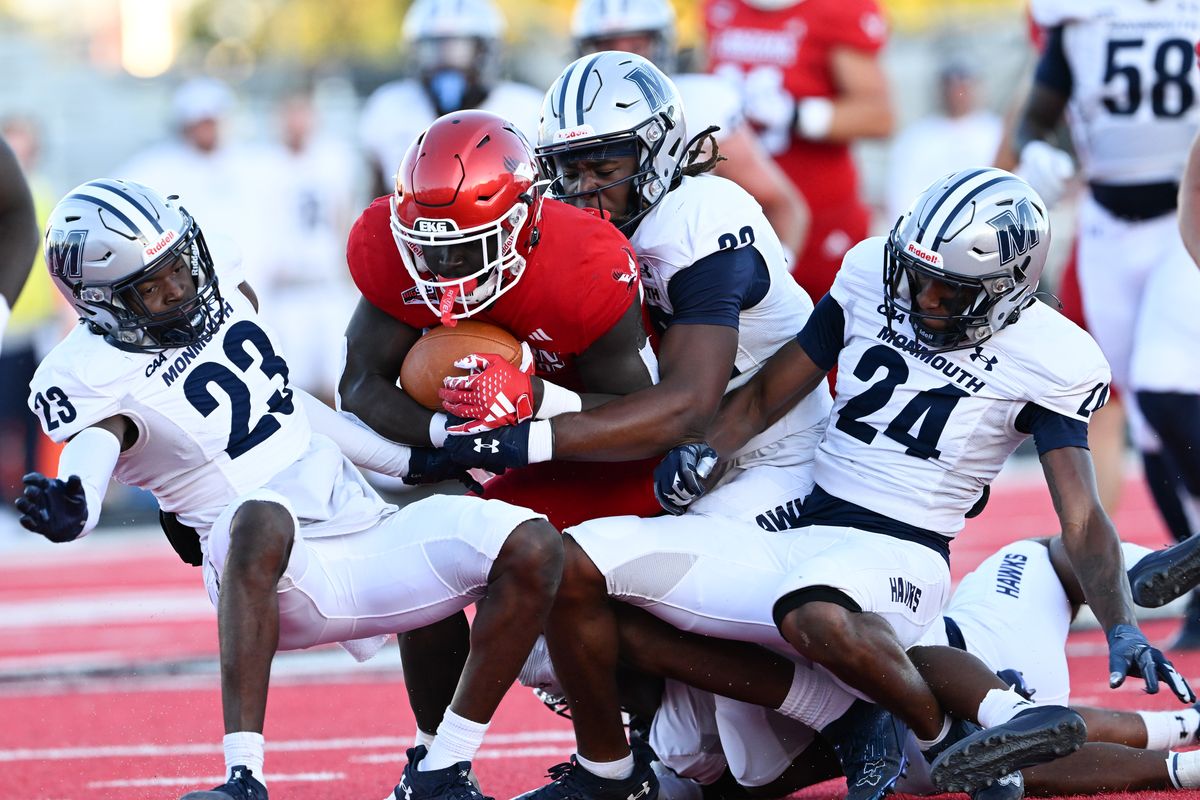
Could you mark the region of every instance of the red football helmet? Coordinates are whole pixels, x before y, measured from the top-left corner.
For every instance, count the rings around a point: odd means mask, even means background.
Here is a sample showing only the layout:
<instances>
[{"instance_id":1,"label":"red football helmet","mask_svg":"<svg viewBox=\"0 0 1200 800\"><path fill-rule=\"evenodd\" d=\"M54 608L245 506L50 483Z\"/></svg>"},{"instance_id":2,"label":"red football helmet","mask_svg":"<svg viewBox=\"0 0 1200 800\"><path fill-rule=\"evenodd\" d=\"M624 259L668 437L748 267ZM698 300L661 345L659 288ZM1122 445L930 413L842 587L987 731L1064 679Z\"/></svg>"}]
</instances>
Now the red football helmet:
<instances>
[{"instance_id":1,"label":"red football helmet","mask_svg":"<svg viewBox=\"0 0 1200 800\"><path fill-rule=\"evenodd\" d=\"M515 285L526 264L520 241L527 224L536 227L541 202L532 150L523 135L510 123L495 114L466 109L440 117L410 146L396 175L396 189L391 201L391 228L404 263L428 307L446 323L478 313Z\"/></svg>"}]
</instances>

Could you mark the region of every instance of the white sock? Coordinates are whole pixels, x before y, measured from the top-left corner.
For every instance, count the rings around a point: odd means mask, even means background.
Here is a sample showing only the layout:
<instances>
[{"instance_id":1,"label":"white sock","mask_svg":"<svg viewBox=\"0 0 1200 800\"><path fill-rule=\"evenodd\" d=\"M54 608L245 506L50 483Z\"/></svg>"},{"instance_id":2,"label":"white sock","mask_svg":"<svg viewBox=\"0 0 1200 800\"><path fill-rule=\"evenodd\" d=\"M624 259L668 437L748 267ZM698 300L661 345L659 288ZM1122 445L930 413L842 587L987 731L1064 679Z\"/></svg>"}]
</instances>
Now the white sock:
<instances>
[{"instance_id":1,"label":"white sock","mask_svg":"<svg viewBox=\"0 0 1200 800\"><path fill-rule=\"evenodd\" d=\"M1200 751L1191 751L1185 752L1169 751L1166 761L1166 765L1169 777L1175 788L1182 789L1200 788Z\"/></svg>"},{"instance_id":2,"label":"white sock","mask_svg":"<svg viewBox=\"0 0 1200 800\"><path fill-rule=\"evenodd\" d=\"M829 677L805 665L797 664L789 692L777 710L783 715L801 722L818 731L842 716L854 702L855 698L835 684Z\"/></svg>"},{"instance_id":3,"label":"white sock","mask_svg":"<svg viewBox=\"0 0 1200 800\"><path fill-rule=\"evenodd\" d=\"M264 753L264 738L261 733L245 731L226 734L223 738L223 746L226 769L226 781L232 777L232 768L236 766L245 766L251 770L255 779L266 786L266 780L263 773Z\"/></svg>"},{"instance_id":4,"label":"white sock","mask_svg":"<svg viewBox=\"0 0 1200 800\"><path fill-rule=\"evenodd\" d=\"M977 721L982 728L989 728L1006 723L1019 713L1033 707L1034 704L1020 695L1014 690L1010 688L1005 690L997 689L990 690L980 704L977 713Z\"/></svg>"},{"instance_id":5,"label":"white sock","mask_svg":"<svg viewBox=\"0 0 1200 800\"><path fill-rule=\"evenodd\" d=\"M414 736L413 747L423 745L428 749L430 749L437 735L435 734L428 733L418 728Z\"/></svg>"},{"instance_id":6,"label":"white sock","mask_svg":"<svg viewBox=\"0 0 1200 800\"><path fill-rule=\"evenodd\" d=\"M633 774L634 762L632 751L623 758L616 761L604 762L594 762L576 754L576 761L589 772L598 777L613 780L622 780L628 778Z\"/></svg>"},{"instance_id":7,"label":"white sock","mask_svg":"<svg viewBox=\"0 0 1200 800\"><path fill-rule=\"evenodd\" d=\"M924 740L914 736L920 750L925 751L942 742L948 734L952 724L951 718L947 714L944 718L942 727L939 733L931 740Z\"/></svg>"},{"instance_id":8,"label":"white sock","mask_svg":"<svg viewBox=\"0 0 1200 800\"><path fill-rule=\"evenodd\" d=\"M426 771L443 769L463 761L472 761L483 740L489 723L479 723L462 717L447 709L427 756L418 765L418 771Z\"/></svg>"},{"instance_id":9,"label":"white sock","mask_svg":"<svg viewBox=\"0 0 1200 800\"><path fill-rule=\"evenodd\" d=\"M1197 744L1197 729L1200 725L1200 713L1194 708L1188 708L1177 711L1140 711L1136 712L1142 719L1147 731L1147 743L1144 749L1153 750L1160 750Z\"/></svg>"}]
</instances>

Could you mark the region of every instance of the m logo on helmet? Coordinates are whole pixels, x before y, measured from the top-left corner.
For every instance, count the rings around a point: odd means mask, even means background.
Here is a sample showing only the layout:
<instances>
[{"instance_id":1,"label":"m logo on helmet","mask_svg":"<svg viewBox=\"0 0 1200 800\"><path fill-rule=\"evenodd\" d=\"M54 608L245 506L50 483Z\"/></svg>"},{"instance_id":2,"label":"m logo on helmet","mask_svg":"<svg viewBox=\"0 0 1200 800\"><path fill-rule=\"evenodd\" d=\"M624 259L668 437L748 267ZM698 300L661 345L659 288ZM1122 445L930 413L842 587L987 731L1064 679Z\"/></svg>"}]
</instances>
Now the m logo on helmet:
<instances>
[{"instance_id":1,"label":"m logo on helmet","mask_svg":"<svg viewBox=\"0 0 1200 800\"><path fill-rule=\"evenodd\" d=\"M87 235L87 230L64 231L59 229L52 229L47 236L46 247L46 258L51 275L65 281L76 281L82 278L82 258L84 245Z\"/></svg>"},{"instance_id":2,"label":"m logo on helmet","mask_svg":"<svg viewBox=\"0 0 1200 800\"><path fill-rule=\"evenodd\" d=\"M1001 266L1010 262L1018 256L1025 254L1039 243L1038 223L1036 213L1032 204L1026 199L1021 199L1014 208L1006 210L997 216L987 221L996 232Z\"/></svg>"},{"instance_id":3,"label":"m logo on helmet","mask_svg":"<svg viewBox=\"0 0 1200 800\"><path fill-rule=\"evenodd\" d=\"M649 70L642 66L638 66L625 75L625 79L635 83L651 109L657 108L668 100L670 93L656 72Z\"/></svg>"}]
</instances>

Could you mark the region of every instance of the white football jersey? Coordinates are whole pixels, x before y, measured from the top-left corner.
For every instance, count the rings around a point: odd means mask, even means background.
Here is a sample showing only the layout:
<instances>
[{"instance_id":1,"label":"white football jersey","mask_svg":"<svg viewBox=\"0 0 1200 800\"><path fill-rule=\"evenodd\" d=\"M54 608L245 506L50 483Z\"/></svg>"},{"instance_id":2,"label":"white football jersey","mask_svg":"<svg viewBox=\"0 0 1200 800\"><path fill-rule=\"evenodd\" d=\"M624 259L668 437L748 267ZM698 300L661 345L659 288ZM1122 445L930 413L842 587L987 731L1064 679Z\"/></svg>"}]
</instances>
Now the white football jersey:
<instances>
[{"instance_id":1,"label":"white football jersey","mask_svg":"<svg viewBox=\"0 0 1200 800\"><path fill-rule=\"evenodd\" d=\"M762 364L803 327L813 309L813 303L789 273L782 246L756 200L736 183L713 175L686 177L644 216L630 240L639 259L645 299L655 320L668 320L673 313L668 287L673 276L704 258L726 248L755 247L767 265L770 285L764 297L755 305L740 312L735 372L726 391L746 383ZM788 415L745 445L739 453L753 451L790 433L824 423L831 402L827 391L814 391Z\"/></svg>"},{"instance_id":2,"label":"white football jersey","mask_svg":"<svg viewBox=\"0 0 1200 800\"><path fill-rule=\"evenodd\" d=\"M1068 119L1083 173L1091 181L1121 185L1178 181L1191 142L1200 126L1200 72L1196 67L1195 46L1200 37L1200 7L1195 0L1091 0L1074 8L1059 8L1061 1L1038 13L1041 20L1063 23L1063 48L1070 67L1073 86Z\"/></svg>"},{"instance_id":3,"label":"white football jersey","mask_svg":"<svg viewBox=\"0 0 1200 800\"><path fill-rule=\"evenodd\" d=\"M390 508L371 490L331 441L312 432L302 404L294 400L288 384L288 369L276 342L234 280L222 285L226 318L210 340L157 354L125 352L80 324L44 358L31 382L29 404L49 437L58 443L111 416L124 415L138 428L138 441L120 455L113 476L123 483L152 491L164 511L177 513L182 522L197 529L203 540L218 515L232 500L268 484L288 495L301 522L315 521L318 535L362 529L377 521L381 512Z\"/></svg>"},{"instance_id":4,"label":"white football jersey","mask_svg":"<svg viewBox=\"0 0 1200 800\"><path fill-rule=\"evenodd\" d=\"M1016 447L1029 436L1016 429L1017 416L1030 403L1083 422L1106 401L1110 374L1107 363L1091 336L1048 306L1038 302L1023 311L1019 320L976 347L933 355L916 343L907 317L889 324L883 305L884 237L867 239L848 252L830 293L844 311L844 345L839 355L834 408L816 456L814 479L828 494L907 524L951 537L964 526L964 517Z\"/></svg>"},{"instance_id":5,"label":"white football jersey","mask_svg":"<svg viewBox=\"0 0 1200 800\"><path fill-rule=\"evenodd\" d=\"M718 75L699 73L685 73L671 76L683 101L688 137L696 136L710 126L717 126L721 129L714 135L719 142L744 122L740 97L735 87Z\"/></svg>"},{"instance_id":6,"label":"white football jersey","mask_svg":"<svg viewBox=\"0 0 1200 800\"><path fill-rule=\"evenodd\" d=\"M360 139L379 167L384 186L391 186L400 163L415 138L437 119L437 112L420 82L412 78L386 83L373 92L365 103L360 120ZM496 114L511 122L532 142L536 142L544 94L525 84L501 80L492 88L487 97L477 108Z\"/></svg>"}]
</instances>

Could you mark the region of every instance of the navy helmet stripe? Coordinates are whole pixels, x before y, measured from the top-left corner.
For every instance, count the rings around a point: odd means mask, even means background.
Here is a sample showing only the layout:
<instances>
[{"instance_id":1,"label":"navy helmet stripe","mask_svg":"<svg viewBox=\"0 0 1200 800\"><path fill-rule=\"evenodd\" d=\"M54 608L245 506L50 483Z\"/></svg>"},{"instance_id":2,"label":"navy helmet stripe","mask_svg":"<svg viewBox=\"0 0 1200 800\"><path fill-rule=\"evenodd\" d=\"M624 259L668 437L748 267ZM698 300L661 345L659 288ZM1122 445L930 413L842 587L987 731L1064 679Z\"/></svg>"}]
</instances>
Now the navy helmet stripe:
<instances>
[{"instance_id":1,"label":"navy helmet stripe","mask_svg":"<svg viewBox=\"0 0 1200 800\"><path fill-rule=\"evenodd\" d=\"M94 196L75 193L75 194L68 195L66 199L76 199L92 203L106 210L112 214L131 229L137 231L141 229L127 216L110 203Z\"/></svg>"},{"instance_id":2,"label":"navy helmet stripe","mask_svg":"<svg viewBox=\"0 0 1200 800\"><path fill-rule=\"evenodd\" d=\"M982 168L973 171L963 177L946 191L942 195L932 209L926 213L923 220L921 220L916 239L916 243L923 243L923 238L925 234L927 223L933 219L941 205L962 185L980 175L990 170L992 168ZM918 209L918 213L924 213L923 210Z\"/></svg>"},{"instance_id":3,"label":"navy helmet stripe","mask_svg":"<svg viewBox=\"0 0 1200 800\"><path fill-rule=\"evenodd\" d=\"M583 116L584 110L584 100L587 81L594 64L601 56L601 54L597 54L588 61L581 76L577 90L576 105L576 113L577 119L576 124L580 126L584 124Z\"/></svg>"},{"instance_id":4,"label":"navy helmet stripe","mask_svg":"<svg viewBox=\"0 0 1200 800\"><path fill-rule=\"evenodd\" d=\"M152 209L148 208L131 193L125 190L118 184L112 181L101 179L90 181L88 186L98 186L107 189L120 196L122 200L133 206L144 216L159 235L165 232L158 219L157 215Z\"/></svg>"},{"instance_id":5,"label":"navy helmet stripe","mask_svg":"<svg viewBox=\"0 0 1200 800\"><path fill-rule=\"evenodd\" d=\"M560 120L560 129L565 129L567 126L565 111L565 101L568 87L572 75L578 63L576 62L571 65L563 76L560 88L558 107L558 112Z\"/></svg>"},{"instance_id":6,"label":"navy helmet stripe","mask_svg":"<svg viewBox=\"0 0 1200 800\"><path fill-rule=\"evenodd\" d=\"M1005 181L1012 180L1014 176L1003 174L985 182L973 190L959 202L946 218L930 248L936 250L943 240L951 223L955 220L962 209L983 191L992 186Z\"/></svg>"}]
</instances>

